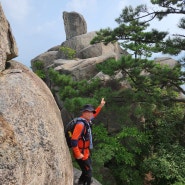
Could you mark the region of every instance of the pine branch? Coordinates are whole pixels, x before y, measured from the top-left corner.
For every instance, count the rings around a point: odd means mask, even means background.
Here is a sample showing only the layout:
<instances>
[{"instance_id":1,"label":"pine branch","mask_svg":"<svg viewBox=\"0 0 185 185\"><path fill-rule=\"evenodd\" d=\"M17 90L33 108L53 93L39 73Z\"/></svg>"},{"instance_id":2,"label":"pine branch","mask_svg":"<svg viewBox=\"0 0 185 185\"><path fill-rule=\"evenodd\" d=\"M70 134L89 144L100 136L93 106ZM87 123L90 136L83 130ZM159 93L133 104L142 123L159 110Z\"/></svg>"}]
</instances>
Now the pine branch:
<instances>
[{"instance_id":1,"label":"pine branch","mask_svg":"<svg viewBox=\"0 0 185 185\"><path fill-rule=\"evenodd\" d=\"M137 20L142 19L147 17L152 16L151 18L145 21L143 21L143 23L147 23L155 19L158 15L162 15L164 16L170 14L185 14L185 10L181 9L176 9L172 8L170 9L174 11L167 10L165 11L156 11L148 13L142 16L139 16L133 19L134 20ZM128 20L131 21L132 21L132 20Z\"/></svg>"},{"instance_id":2,"label":"pine branch","mask_svg":"<svg viewBox=\"0 0 185 185\"><path fill-rule=\"evenodd\" d=\"M185 103L185 99L183 98L171 98L163 100L166 101L172 101L181 103Z\"/></svg>"},{"instance_id":3,"label":"pine branch","mask_svg":"<svg viewBox=\"0 0 185 185\"><path fill-rule=\"evenodd\" d=\"M180 37L184 37L185 39L185 35L177 34L171 34L174 36Z\"/></svg>"},{"instance_id":4,"label":"pine branch","mask_svg":"<svg viewBox=\"0 0 185 185\"><path fill-rule=\"evenodd\" d=\"M178 85L174 84L176 83L171 82L171 85L172 83L174 87L175 86L179 91L185 95L185 90Z\"/></svg>"}]
</instances>

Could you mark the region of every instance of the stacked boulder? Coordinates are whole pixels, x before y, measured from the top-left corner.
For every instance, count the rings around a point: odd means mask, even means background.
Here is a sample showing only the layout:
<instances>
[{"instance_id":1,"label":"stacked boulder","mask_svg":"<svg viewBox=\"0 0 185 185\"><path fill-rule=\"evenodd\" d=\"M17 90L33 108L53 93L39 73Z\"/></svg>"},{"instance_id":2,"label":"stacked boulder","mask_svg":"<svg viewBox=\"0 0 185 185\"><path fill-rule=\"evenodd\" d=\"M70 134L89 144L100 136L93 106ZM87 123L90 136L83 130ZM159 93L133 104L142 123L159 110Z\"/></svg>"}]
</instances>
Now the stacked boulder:
<instances>
[{"instance_id":1,"label":"stacked boulder","mask_svg":"<svg viewBox=\"0 0 185 185\"><path fill-rule=\"evenodd\" d=\"M71 74L75 80L80 80L85 78L90 79L97 74L96 65L97 63L101 63L110 58L118 59L123 54L127 53L123 50L122 50L118 43L105 45L103 43L99 43L91 45L90 43L92 39L96 36L96 31L87 33L87 25L85 20L81 14L74 12L63 12L63 17L66 35L66 40L60 46L55 46L44 53L31 60L32 69L35 70L34 65L35 62L39 61L43 62L45 69L52 66L55 70L61 72L59 73ZM76 54L73 59L67 58L65 53L61 49L61 47L65 47L74 50Z\"/></svg>"}]
</instances>

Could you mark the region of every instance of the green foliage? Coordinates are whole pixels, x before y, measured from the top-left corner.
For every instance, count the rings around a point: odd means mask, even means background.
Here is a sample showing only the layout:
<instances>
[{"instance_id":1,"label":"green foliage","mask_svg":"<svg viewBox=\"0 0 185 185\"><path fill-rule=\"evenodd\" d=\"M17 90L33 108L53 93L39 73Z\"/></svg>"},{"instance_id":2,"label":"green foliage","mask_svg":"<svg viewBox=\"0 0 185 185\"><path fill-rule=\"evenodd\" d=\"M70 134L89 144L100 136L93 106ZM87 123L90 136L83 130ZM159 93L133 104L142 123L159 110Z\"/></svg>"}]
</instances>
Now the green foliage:
<instances>
[{"instance_id":1,"label":"green foliage","mask_svg":"<svg viewBox=\"0 0 185 185\"><path fill-rule=\"evenodd\" d=\"M70 48L65 46L61 46L59 50L63 52L67 59L74 59L75 55L76 55L76 51Z\"/></svg>"},{"instance_id":2,"label":"green foliage","mask_svg":"<svg viewBox=\"0 0 185 185\"><path fill-rule=\"evenodd\" d=\"M37 74L41 79L45 79L46 78L46 74L44 70L44 65L42 61L37 60L37 62L36 60L33 64L34 71L36 75Z\"/></svg>"},{"instance_id":3,"label":"green foliage","mask_svg":"<svg viewBox=\"0 0 185 185\"><path fill-rule=\"evenodd\" d=\"M102 71L106 74L112 75L116 74L115 72L119 70L122 70L123 77L123 81L126 75L127 76L127 80L130 84L135 92L133 98L138 100L141 102L146 102L149 100L145 99L147 98L151 99L149 101L155 103L161 99L161 101L164 99L173 99L177 97L178 93L173 90L183 84L184 84L184 79L182 78L183 72L181 72L181 70L180 66L176 66L172 69L167 66L162 66L153 62L153 61L138 59L136 60L131 58L131 56L123 56L120 60L116 61L112 59L105 62L97 65L97 68ZM145 76L144 74L143 72L145 72Z\"/></svg>"},{"instance_id":4,"label":"green foliage","mask_svg":"<svg viewBox=\"0 0 185 185\"><path fill-rule=\"evenodd\" d=\"M115 61L115 59L108 59L108 60L102 63L97 64L96 67L99 71L101 71L106 74L110 75L114 75L115 71L116 71L118 70L120 66L119 65L119 61Z\"/></svg>"},{"instance_id":5,"label":"green foliage","mask_svg":"<svg viewBox=\"0 0 185 185\"><path fill-rule=\"evenodd\" d=\"M152 9L153 8L148 9L146 5L140 5L136 7L134 12L132 7L126 7L123 11L121 18L123 18L125 22L130 22L135 20L140 22L147 23L147 24L156 19L160 21L164 18L171 14L172 15L174 14L185 15L184 6L185 5L183 0L151 0L151 4L158 5L157 11ZM184 49L184 34L172 33L169 38L165 39L166 40L161 39L162 42L157 42L156 47L159 52L159 47L163 53L168 53L173 55L177 55L181 53ZM180 18L182 19L179 19L179 23L177 26L182 29L184 29L185 27L185 23L184 25L185 20L184 18Z\"/></svg>"},{"instance_id":6,"label":"green foliage","mask_svg":"<svg viewBox=\"0 0 185 185\"><path fill-rule=\"evenodd\" d=\"M95 90L99 89L100 87L100 80L98 79L92 79L91 81L83 80L79 81L77 84L77 89L79 90L79 94L82 96L89 97L93 97L94 95Z\"/></svg>"},{"instance_id":7,"label":"green foliage","mask_svg":"<svg viewBox=\"0 0 185 185\"><path fill-rule=\"evenodd\" d=\"M46 75L44 71L42 70L36 70L35 72L41 79L45 79Z\"/></svg>"},{"instance_id":8,"label":"green foliage","mask_svg":"<svg viewBox=\"0 0 185 185\"><path fill-rule=\"evenodd\" d=\"M61 99L65 100L66 98L70 98L75 97L79 95L78 91L76 91L73 87L69 86L65 86L64 88L60 88L59 93L59 97L60 95Z\"/></svg>"},{"instance_id":9,"label":"green foliage","mask_svg":"<svg viewBox=\"0 0 185 185\"><path fill-rule=\"evenodd\" d=\"M42 70L44 67L44 65L42 61L37 60L37 61L34 62L33 65L34 68Z\"/></svg>"},{"instance_id":10,"label":"green foliage","mask_svg":"<svg viewBox=\"0 0 185 185\"><path fill-rule=\"evenodd\" d=\"M185 19L183 18L181 18L179 23L178 26L180 28L185 29Z\"/></svg>"},{"instance_id":11,"label":"green foliage","mask_svg":"<svg viewBox=\"0 0 185 185\"><path fill-rule=\"evenodd\" d=\"M137 58L142 56L146 57L150 57L154 53L159 52L168 53L172 55L177 55L184 51L185 42L184 35L180 33L171 34L171 36L167 38L168 32L164 32L156 30L157 29L152 29L148 32L149 23L156 18L160 21L161 20L171 14L180 14L185 15L184 6L184 1L180 0L151 0L152 4L158 5L158 11L153 11L152 9L148 9L146 5L140 5L135 8L129 6L124 8L119 18L115 19L119 26L113 30L109 28L105 29L101 29L97 34L97 36L90 43L104 42L106 45L110 42L120 41L122 47L130 52ZM177 26L183 30L185 27L185 19L181 18Z\"/></svg>"},{"instance_id":12,"label":"green foliage","mask_svg":"<svg viewBox=\"0 0 185 185\"><path fill-rule=\"evenodd\" d=\"M162 44L162 46L164 49L163 48L163 53L170 53L172 55L177 55L183 51L184 49L185 43L185 39L178 36L172 38L170 37L168 38L165 43ZM182 24L181 22L181 26L182 28Z\"/></svg>"},{"instance_id":13,"label":"green foliage","mask_svg":"<svg viewBox=\"0 0 185 185\"><path fill-rule=\"evenodd\" d=\"M112 149L109 154L105 149L105 151L108 155L102 158L98 157L99 161L110 157L113 155L112 159L108 162L109 169L116 169L119 173L113 172L114 176L118 179L119 183L118 184L141 184L141 173L151 171L153 172L149 165L143 170L139 167L141 163L136 162L138 158L142 161L142 157L148 156L147 158L153 160L153 151L161 152L158 146L162 143L167 146L178 141L182 143L183 127L184 108L185 108L184 104L179 103L177 99L179 94L173 89L175 89L184 83L182 79L181 81L182 73L179 66L177 66L172 69L167 66L162 66L151 61L145 60L135 60L130 57L132 56L126 56L115 62L114 69L113 66L113 60L107 61L107 65L103 64L99 65L97 68L110 75L114 75L117 70L122 70L131 86L131 89L127 89L123 91L116 92L112 92L109 98L111 106L111 111L107 110L107 114L114 112L116 122L132 125L138 124L137 127L150 138L151 150L146 147L137 147L136 142L133 138L135 132L130 127L132 138L124 140L122 144L126 148L126 152L129 149L131 155L125 155L125 151L120 149L117 154L112 153L111 152L116 149L114 147L118 146L114 140ZM171 180L167 176L164 171L164 179L160 178L160 171L155 171L159 177L159 181L164 183L160 184L169 184ZM128 131L117 134L126 137L128 133ZM145 121L142 125L140 121L144 114ZM135 170L136 165L141 170L139 171ZM145 71L146 75L141 75L143 71ZM184 163L183 165L179 168L184 168ZM138 157L139 153L136 152L141 152L140 156ZM136 176L131 176L130 174L134 174ZM137 135L137 139L139 139L139 135ZM111 147L107 147L108 151ZM133 179L137 179L135 183ZM123 166L127 167L124 170ZM134 101L134 108L132 105ZM124 162L120 163L122 159ZM177 181L181 182L179 178ZM112 67L113 71L110 71ZM132 155L136 153L138 155ZM107 162L103 162L107 165ZM176 172L180 174L180 171ZM180 148L183 148L179 145ZM113 156L117 155L117 157Z\"/></svg>"},{"instance_id":14,"label":"green foliage","mask_svg":"<svg viewBox=\"0 0 185 185\"><path fill-rule=\"evenodd\" d=\"M141 132L136 128L132 127L131 128L127 127L123 128L123 130L119 133L115 135L109 135L107 131L103 125L100 125L93 128L94 137L95 142L98 142L95 146L95 151L93 154L93 158L96 162L96 171L98 174L100 168L105 164L111 169L111 173L116 177L118 185L119 184L135 184L141 183L142 180L140 176L140 172L136 170L132 171L136 166L138 163L137 157L139 157L142 152L142 147L146 147L146 146L148 142L148 136Z\"/></svg>"},{"instance_id":15,"label":"green foliage","mask_svg":"<svg viewBox=\"0 0 185 185\"><path fill-rule=\"evenodd\" d=\"M53 84L57 85L59 88L59 95L61 100L64 101L65 101L65 106L68 110L70 112L76 113L74 114L79 114L79 110L84 104L88 104L90 103L94 105L98 105L97 98L95 97L96 95L100 101L101 97L95 94L100 87L100 80L96 79L94 79L90 81L85 80L77 81L73 80L71 76L62 74L52 69L50 69L49 72L49 77ZM105 97L105 94L102 93L102 97Z\"/></svg>"},{"instance_id":16,"label":"green foliage","mask_svg":"<svg viewBox=\"0 0 185 185\"><path fill-rule=\"evenodd\" d=\"M80 112L80 108L81 109L83 105L87 104L98 105L99 101L98 103L98 100L88 97L84 98L85 97L74 97L72 98L66 98L65 100L65 104L64 104L66 109L73 115L73 117L79 116Z\"/></svg>"},{"instance_id":17,"label":"green foliage","mask_svg":"<svg viewBox=\"0 0 185 185\"><path fill-rule=\"evenodd\" d=\"M179 144L175 144L171 145L160 145L156 153L155 153L149 158L144 160L143 167L148 170L149 168L153 173L155 178L154 183L158 185L165 184L175 185L176 184L185 184L185 148L180 146Z\"/></svg>"},{"instance_id":18,"label":"green foliage","mask_svg":"<svg viewBox=\"0 0 185 185\"><path fill-rule=\"evenodd\" d=\"M96 32L97 36L93 38L91 42L89 43L92 44L98 43L101 42L105 42L103 43L108 44L110 42L114 43L116 40L117 42L117 40L114 34L110 28L106 28L108 29L100 29L100 31Z\"/></svg>"},{"instance_id":19,"label":"green foliage","mask_svg":"<svg viewBox=\"0 0 185 185\"><path fill-rule=\"evenodd\" d=\"M72 78L71 76L66 76L68 75L61 74L53 69L51 69L53 68L49 69L49 77L50 79L53 83L61 88L63 88L67 85L69 85L74 86L75 84L75 83Z\"/></svg>"},{"instance_id":20,"label":"green foliage","mask_svg":"<svg viewBox=\"0 0 185 185\"><path fill-rule=\"evenodd\" d=\"M165 13L164 17L167 13L167 15L171 13L176 13L181 11L183 14L183 10L182 12L183 9L180 9L184 7L184 1L180 0L151 0L152 5L153 4L159 5L159 6L164 8L159 11L159 13L160 11L162 15L162 11L164 15Z\"/></svg>"},{"instance_id":21,"label":"green foliage","mask_svg":"<svg viewBox=\"0 0 185 185\"><path fill-rule=\"evenodd\" d=\"M185 168L184 158L185 148L185 130L184 132L185 109L184 100L179 97L179 91L184 95L184 90L180 87L185 83L184 74L180 65L176 65L173 69L168 66L158 64L153 61L140 58L151 56L152 53L161 51L167 53L171 53L176 55L185 48L183 38L179 39L178 35L176 39L166 38L167 32L160 32L154 29L148 32L149 23L145 18L148 11L146 6L141 5L135 8L129 7L124 8L120 17L116 20L119 26L113 30L109 28L105 29L101 29L91 43L95 43L103 41L106 44L117 41L122 41L121 45L133 54L134 58L130 55L124 56L118 60L110 59L102 63L97 65L97 69L102 71L110 76L114 76L118 71L122 73L122 78L111 80L103 84L98 80L86 81L88 80L75 81L69 76L61 74L51 69L49 75L52 83L60 88L59 93L61 100L64 101L65 108L75 116L79 115L80 108L85 104L90 103L97 106L102 96L106 101L105 111L101 112L101 121L105 125L95 126L93 129L94 146L93 155L93 161L94 175L100 179L104 185L106 184L100 175L100 170L104 167L108 167L118 184L133 185L143 185L144 174L151 172L154 177L154 184L158 185L178 185L185 184L184 180L185 174L184 170ZM158 12L149 13L151 20L156 17L160 20L169 13L177 12L171 5L181 7L182 1L163 1L157 0L152 2L168 9ZM129 88L120 88L119 83L129 83ZM183 18L178 26L184 29L184 22ZM113 132L111 127L114 123L115 131ZM184 63L183 59L180 63Z\"/></svg>"},{"instance_id":22,"label":"green foliage","mask_svg":"<svg viewBox=\"0 0 185 185\"><path fill-rule=\"evenodd\" d=\"M164 49L162 44L164 39L168 33L166 32L160 32L153 28L150 32L145 30L149 27L149 23L141 21L138 19L134 19L135 16L139 16L141 11L146 11L146 7L141 5L134 9L130 6L123 9L121 14L119 18L116 19L116 21L119 25L118 27L112 30L109 28L105 29L101 29L98 33L97 31L97 36L90 42L92 43L103 42L107 45L110 41L111 42L119 41L121 46L134 56L135 60L137 58L141 58L142 56L146 57L150 57L151 56L153 52L160 52Z\"/></svg>"},{"instance_id":23,"label":"green foliage","mask_svg":"<svg viewBox=\"0 0 185 185\"><path fill-rule=\"evenodd\" d=\"M119 83L119 81L126 80L130 83L130 88L122 89L117 90L111 83L102 84L99 80L95 79L90 81L85 80L75 81L69 76L62 74L50 69L49 74L51 81L60 88L59 93L61 99L64 103L65 108L71 113L73 117L78 116L81 107L85 104L89 103L95 106L99 104L100 97L105 97L106 101L105 111L102 112L105 121L104 125L96 126L93 128L94 138L93 162L94 174L104 185L100 171L104 167L110 168L111 172L118 184L134 185L143 184L143 175L151 170L156 180L156 183L165 185L179 183L183 182L183 172L181 175L180 169L185 167L183 162L179 167L179 170L175 169L175 174L170 176L169 170L171 161L176 165L178 162L179 158L173 156L168 162L166 154L172 155L172 145L177 147L180 151L184 144L184 134L183 130L184 110L185 106L177 101L178 94L175 90L178 86L182 84L180 67L178 66L171 69L166 66L161 66L151 61L138 59L136 60L129 55L124 57L117 61L111 59L97 66L98 69L110 75L115 75L118 70L122 71L123 77L117 81L112 80L113 84ZM109 122L114 123L119 129L119 131L109 133L110 127ZM154 167L154 160L158 166L164 165L163 171ZM144 70L145 75L142 74ZM107 120L108 118L112 120Z\"/></svg>"}]
</instances>

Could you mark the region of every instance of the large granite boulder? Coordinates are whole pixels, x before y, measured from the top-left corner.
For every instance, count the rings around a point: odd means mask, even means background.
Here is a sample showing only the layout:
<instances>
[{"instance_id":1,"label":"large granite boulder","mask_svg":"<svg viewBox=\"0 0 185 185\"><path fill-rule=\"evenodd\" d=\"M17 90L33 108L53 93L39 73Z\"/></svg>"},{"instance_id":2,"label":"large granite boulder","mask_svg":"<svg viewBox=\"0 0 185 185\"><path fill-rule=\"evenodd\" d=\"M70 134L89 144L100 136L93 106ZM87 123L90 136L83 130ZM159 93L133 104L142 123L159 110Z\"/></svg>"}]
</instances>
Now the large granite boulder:
<instances>
[{"instance_id":1,"label":"large granite boulder","mask_svg":"<svg viewBox=\"0 0 185 185\"><path fill-rule=\"evenodd\" d=\"M61 46L66 47L68 47L76 51L76 57L77 57L81 58L78 56L80 51L89 46L90 46L90 41L96 36L96 32L90 32L88 33L76 36L63 42L61 45ZM62 51L59 51L58 58L61 58L66 59L64 53L63 55Z\"/></svg>"},{"instance_id":2,"label":"large granite boulder","mask_svg":"<svg viewBox=\"0 0 185 185\"><path fill-rule=\"evenodd\" d=\"M57 185L73 185L73 169L70 154L66 143L63 129L63 125L60 112L53 96L46 84L36 75L25 66L15 61L8 61L17 55L17 48L9 25L0 6L0 185L28 185L35 184L44 185L48 184Z\"/></svg>"},{"instance_id":3,"label":"large granite boulder","mask_svg":"<svg viewBox=\"0 0 185 185\"><path fill-rule=\"evenodd\" d=\"M83 16L80 14L76 12L68 12L64 11L63 13L64 27L65 25L66 38L67 40L75 36L81 35L87 33L87 25L85 20Z\"/></svg>"},{"instance_id":4,"label":"large granite boulder","mask_svg":"<svg viewBox=\"0 0 185 185\"><path fill-rule=\"evenodd\" d=\"M108 55L111 53L115 54L114 58L117 59L123 54L126 54L126 52L122 50L117 42L113 44L114 43L110 43L106 45L102 44L104 43L99 43L91 45L90 43L92 39L96 36L96 32L90 32L85 34L77 36L65 41L61 44L61 46L70 48L76 51L76 57L81 59L85 59L89 58L98 57L104 55ZM65 59L65 55L63 54L61 50L59 50L58 57L56 58L61 59Z\"/></svg>"},{"instance_id":5,"label":"large granite boulder","mask_svg":"<svg viewBox=\"0 0 185 185\"><path fill-rule=\"evenodd\" d=\"M177 61L169 57L158 57L160 58L156 58L155 61L157 63L163 66L165 65L171 68L173 68L179 63Z\"/></svg>"},{"instance_id":6,"label":"large granite boulder","mask_svg":"<svg viewBox=\"0 0 185 185\"><path fill-rule=\"evenodd\" d=\"M0 5L0 71L3 71L5 69L6 61L7 61L17 56L18 55L18 51L15 40L12 33L9 23L6 18L3 11L1 4Z\"/></svg>"},{"instance_id":7,"label":"large granite boulder","mask_svg":"<svg viewBox=\"0 0 185 185\"><path fill-rule=\"evenodd\" d=\"M70 74L75 80L90 79L94 77L98 72L96 68L96 64L100 63L110 58L114 58L115 56L114 52L109 54L105 55L102 55L98 57L96 57L84 59L69 60L61 59L55 60L52 66L53 67L55 71L59 71L62 74Z\"/></svg>"},{"instance_id":8,"label":"large granite boulder","mask_svg":"<svg viewBox=\"0 0 185 185\"><path fill-rule=\"evenodd\" d=\"M43 185L47 184L58 185L73 185L73 169L69 151L65 141L62 121L60 112L50 91L44 82L31 71L21 64L11 60L8 64L8 68L2 72L0 78L0 175L0 184L7 185L9 184L14 185L21 185L36 184Z\"/></svg>"},{"instance_id":9,"label":"large granite boulder","mask_svg":"<svg viewBox=\"0 0 185 185\"><path fill-rule=\"evenodd\" d=\"M37 62L46 61L44 62L43 63L44 68L46 68L54 63L52 62L57 59L57 55L58 51L50 51L52 50L45 52L34 58L34 61L32 65L32 69L33 71L37 70L36 64Z\"/></svg>"}]
</instances>

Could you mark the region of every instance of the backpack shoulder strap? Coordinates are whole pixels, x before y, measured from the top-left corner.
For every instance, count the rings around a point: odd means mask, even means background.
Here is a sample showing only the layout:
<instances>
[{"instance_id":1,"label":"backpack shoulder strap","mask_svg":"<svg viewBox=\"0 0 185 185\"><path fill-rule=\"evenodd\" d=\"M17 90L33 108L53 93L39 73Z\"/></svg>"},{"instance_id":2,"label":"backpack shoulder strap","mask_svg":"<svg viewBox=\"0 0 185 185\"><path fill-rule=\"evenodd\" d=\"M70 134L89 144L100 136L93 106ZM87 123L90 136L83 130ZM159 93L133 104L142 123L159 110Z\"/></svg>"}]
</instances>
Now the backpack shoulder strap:
<instances>
[{"instance_id":1,"label":"backpack shoulder strap","mask_svg":"<svg viewBox=\"0 0 185 185\"><path fill-rule=\"evenodd\" d=\"M84 125L83 132L82 130L82 135L85 135L85 127L87 131L88 127L88 124L86 120L84 118L78 117L79 118L75 118L76 125L78 122L82 122Z\"/></svg>"},{"instance_id":2,"label":"backpack shoulder strap","mask_svg":"<svg viewBox=\"0 0 185 185\"><path fill-rule=\"evenodd\" d=\"M87 125L87 121L83 118L79 117L75 118L74 119L76 123L80 122L84 123L85 127Z\"/></svg>"}]
</instances>

